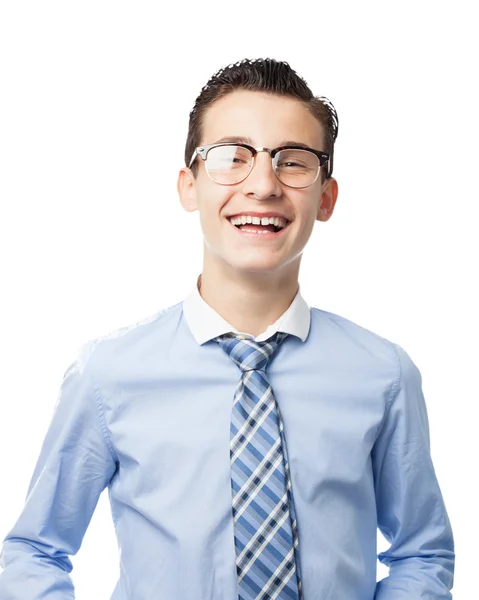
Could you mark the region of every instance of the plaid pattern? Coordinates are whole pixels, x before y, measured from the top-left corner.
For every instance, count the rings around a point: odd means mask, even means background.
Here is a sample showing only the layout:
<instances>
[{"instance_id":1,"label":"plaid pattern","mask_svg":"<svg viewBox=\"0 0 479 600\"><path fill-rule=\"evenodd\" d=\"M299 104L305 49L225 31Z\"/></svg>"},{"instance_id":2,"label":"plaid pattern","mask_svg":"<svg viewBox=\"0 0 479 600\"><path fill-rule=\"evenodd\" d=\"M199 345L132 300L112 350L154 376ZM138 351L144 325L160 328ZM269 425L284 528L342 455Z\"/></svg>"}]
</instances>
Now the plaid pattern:
<instances>
[{"instance_id":1,"label":"plaid pattern","mask_svg":"<svg viewBox=\"0 0 479 600\"><path fill-rule=\"evenodd\" d=\"M279 332L267 341L257 343L252 336L237 336L231 333L214 338L240 369L241 378L235 391L230 430L230 449L232 498L239 596L239 600L303 600L298 553L298 534L283 427L280 412L265 372L269 358L288 334Z\"/></svg>"}]
</instances>

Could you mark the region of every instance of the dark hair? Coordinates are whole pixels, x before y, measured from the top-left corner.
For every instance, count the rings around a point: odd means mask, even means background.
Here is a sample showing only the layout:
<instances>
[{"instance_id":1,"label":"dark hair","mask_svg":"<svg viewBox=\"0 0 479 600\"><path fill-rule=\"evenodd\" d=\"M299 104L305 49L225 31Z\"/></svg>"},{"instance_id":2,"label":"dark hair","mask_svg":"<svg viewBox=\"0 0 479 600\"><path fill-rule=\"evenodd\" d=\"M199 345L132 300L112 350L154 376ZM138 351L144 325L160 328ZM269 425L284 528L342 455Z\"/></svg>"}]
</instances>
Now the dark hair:
<instances>
[{"instance_id":1,"label":"dark hair","mask_svg":"<svg viewBox=\"0 0 479 600\"><path fill-rule=\"evenodd\" d=\"M246 59L222 68L210 78L199 94L189 116L189 126L185 149L185 164L188 165L195 148L200 145L204 116L207 109L217 100L238 89L266 92L297 99L302 103L323 126L324 134L324 148L320 149L330 154L329 167L327 177L332 176L333 164L334 145L338 132L338 116L333 104L326 98L322 96L315 97L304 79L293 70L287 62L268 59ZM195 177L197 174L198 164L196 160L191 168Z\"/></svg>"}]
</instances>

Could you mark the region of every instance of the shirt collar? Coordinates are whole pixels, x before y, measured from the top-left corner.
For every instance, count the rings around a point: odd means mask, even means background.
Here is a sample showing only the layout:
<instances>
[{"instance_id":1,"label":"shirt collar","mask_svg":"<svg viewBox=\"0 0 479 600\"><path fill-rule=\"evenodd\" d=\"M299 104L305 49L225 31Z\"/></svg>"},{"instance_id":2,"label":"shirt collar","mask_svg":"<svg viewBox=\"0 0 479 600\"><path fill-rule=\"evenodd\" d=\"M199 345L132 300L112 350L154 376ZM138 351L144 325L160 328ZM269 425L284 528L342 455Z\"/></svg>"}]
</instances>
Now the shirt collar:
<instances>
[{"instance_id":1,"label":"shirt collar","mask_svg":"<svg viewBox=\"0 0 479 600\"><path fill-rule=\"evenodd\" d=\"M200 274L195 285L183 302L183 313L189 328L196 341L200 345L218 336L231 332L249 335L245 332L240 332L219 315L200 295L198 287L201 275ZM298 287L298 291L291 304L275 323L271 324L263 333L255 337L255 341L263 341L268 339L278 331L284 332L298 337L304 342L308 336L310 325L310 308L303 298Z\"/></svg>"}]
</instances>

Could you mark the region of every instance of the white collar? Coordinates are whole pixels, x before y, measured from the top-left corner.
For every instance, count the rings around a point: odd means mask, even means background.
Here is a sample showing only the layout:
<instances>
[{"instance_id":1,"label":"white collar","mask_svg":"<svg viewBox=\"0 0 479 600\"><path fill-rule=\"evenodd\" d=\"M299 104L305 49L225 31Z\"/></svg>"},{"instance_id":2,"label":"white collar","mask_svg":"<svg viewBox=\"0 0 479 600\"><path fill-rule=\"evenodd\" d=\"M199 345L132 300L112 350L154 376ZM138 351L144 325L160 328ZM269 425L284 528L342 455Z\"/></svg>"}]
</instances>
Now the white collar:
<instances>
[{"instance_id":1,"label":"white collar","mask_svg":"<svg viewBox=\"0 0 479 600\"><path fill-rule=\"evenodd\" d=\"M200 345L220 335L231 332L249 335L245 332L240 332L220 316L200 295L198 287L201 275L198 276L196 284L183 302L183 312L188 326L196 341ZM263 341L280 331L296 336L304 342L307 338L310 326L310 308L301 295L299 289L291 304L275 323L271 324L263 333L255 337L255 341Z\"/></svg>"}]
</instances>

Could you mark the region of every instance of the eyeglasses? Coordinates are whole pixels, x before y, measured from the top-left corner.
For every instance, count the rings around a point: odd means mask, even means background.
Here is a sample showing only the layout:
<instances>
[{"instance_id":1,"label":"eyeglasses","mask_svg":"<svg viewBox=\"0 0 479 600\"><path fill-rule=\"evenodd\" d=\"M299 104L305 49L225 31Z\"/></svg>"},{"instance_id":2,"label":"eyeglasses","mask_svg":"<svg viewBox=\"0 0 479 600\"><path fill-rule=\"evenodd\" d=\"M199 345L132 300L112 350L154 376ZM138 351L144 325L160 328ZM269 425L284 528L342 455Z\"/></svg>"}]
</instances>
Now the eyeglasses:
<instances>
[{"instance_id":1,"label":"eyeglasses","mask_svg":"<svg viewBox=\"0 0 479 600\"><path fill-rule=\"evenodd\" d=\"M288 187L297 188L307 188L317 180L321 168L329 161L329 154L310 148L305 148L292 145L284 146L272 149L262 147L257 148L244 144L226 142L202 146L196 148L190 161L189 168L198 155L205 163L206 172L212 180L221 185L233 185L242 181L249 175L254 166L254 159L258 152L265 151L270 154L274 172L279 181Z\"/></svg>"}]
</instances>

